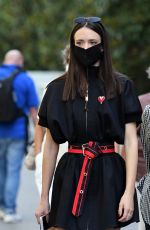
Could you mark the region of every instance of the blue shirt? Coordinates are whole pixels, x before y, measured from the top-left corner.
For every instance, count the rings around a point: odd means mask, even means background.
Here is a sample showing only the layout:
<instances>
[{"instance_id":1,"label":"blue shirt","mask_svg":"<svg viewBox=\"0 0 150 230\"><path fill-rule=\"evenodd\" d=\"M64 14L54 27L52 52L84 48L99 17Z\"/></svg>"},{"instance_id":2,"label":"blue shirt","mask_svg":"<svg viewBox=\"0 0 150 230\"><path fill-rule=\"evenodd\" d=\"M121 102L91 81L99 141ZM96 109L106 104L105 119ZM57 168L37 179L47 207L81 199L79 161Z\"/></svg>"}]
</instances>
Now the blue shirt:
<instances>
[{"instance_id":1,"label":"blue shirt","mask_svg":"<svg viewBox=\"0 0 150 230\"><path fill-rule=\"evenodd\" d=\"M34 108L38 108L38 104L39 104L38 98L34 83L33 81L29 76L23 69L15 78L13 82L13 87L15 92L16 98L16 102L18 106L18 107L22 109L26 115L29 115L29 110L34 107ZM25 117L19 117L14 121L8 124L9 123L0 123L0 138L9 138L20 139L24 139L26 135L25 121ZM2 64L0 68L0 79L3 79L9 77L15 70L21 68L15 65L10 65Z\"/></svg>"}]
</instances>

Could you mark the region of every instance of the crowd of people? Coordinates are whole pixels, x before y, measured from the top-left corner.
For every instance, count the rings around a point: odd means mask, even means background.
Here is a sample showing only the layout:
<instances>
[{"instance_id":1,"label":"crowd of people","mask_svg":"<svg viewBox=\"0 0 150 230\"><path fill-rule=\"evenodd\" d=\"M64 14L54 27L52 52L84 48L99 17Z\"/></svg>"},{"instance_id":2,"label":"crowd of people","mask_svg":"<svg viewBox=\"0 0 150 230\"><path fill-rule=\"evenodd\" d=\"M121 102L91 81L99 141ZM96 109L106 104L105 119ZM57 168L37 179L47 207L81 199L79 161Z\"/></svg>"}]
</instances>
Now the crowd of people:
<instances>
[{"instance_id":1,"label":"crowd of people","mask_svg":"<svg viewBox=\"0 0 150 230\"><path fill-rule=\"evenodd\" d=\"M70 35L69 45L65 51L64 63L66 68L63 75L49 83L44 93L42 101L38 110L39 102L34 83L23 68L23 54L17 50L11 50L6 53L3 64L0 68L0 81L13 78L13 96L15 94L16 104L19 110L15 119L8 121L0 120L0 218L6 223L16 222L21 219L17 212L16 201L21 168L27 142L27 117L31 116L35 125L34 146L33 144L35 171L35 179L40 195L40 201L35 213L38 224L42 215L46 217L47 225L45 229L66 230L117 230L130 224L139 221L139 212L137 196L135 187L138 158L138 147L137 128L140 129L140 134L147 171L146 175L139 181L138 188L141 194L140 207L146 230L150 230L150 178L149 174L150 166L150 105L146 106L143 113L133 82L126 76L113 69L109 44L108 34L101 18L97 17L79 17L74 20L74 25ZM67 143L68 147L56 165L59 148L62 143ZM117 150L119 146L124 146L125 156L121 156ZM52 193L49 197L50 188L52 188Z\"/></svg>"}]
</instances>

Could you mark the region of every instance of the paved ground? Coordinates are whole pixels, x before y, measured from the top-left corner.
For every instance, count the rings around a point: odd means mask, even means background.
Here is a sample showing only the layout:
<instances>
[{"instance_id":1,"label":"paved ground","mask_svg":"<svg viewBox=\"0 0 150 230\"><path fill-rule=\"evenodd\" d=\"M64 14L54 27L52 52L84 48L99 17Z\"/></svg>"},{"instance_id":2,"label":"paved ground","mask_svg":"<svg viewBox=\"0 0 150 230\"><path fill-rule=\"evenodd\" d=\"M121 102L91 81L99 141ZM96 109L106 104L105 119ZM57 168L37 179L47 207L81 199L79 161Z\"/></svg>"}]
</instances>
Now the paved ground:
<instances>
[{"instance_id":1,"label":"paved ground","mask_svg":"<svg viewBox=\"0 0 150 230\"><path fill-rule=\"evenodd\" d=\"M33 172L26 170L28 169L23 168L22 175L21 186L18 199L18 209L19 213L23 216L23 221L19 223L15 224L6 224L2 223L2 220L0 223L0 230L38 230L39 228L39 227L36 223L34 216L35 207L36 207L38 200L38 195L34 182L34 176Z\"/></svg>"},{"instance_id":2,"label":"paved ground","mask_svg":"<svg viewBox=\"0 0 150 230\"><path fill-rule=\"evenodd\" d=\"M4 224L1 220L0 223L0 230L36 230L40 229L36 222L34 215L34 212L38 202L38 195L36 187L34 181L34 172L30 171L23 167L22 175L21 186L18 199L18 209L19 213L21 213L23 217L23 221L19 223L15 224ZM133 224L121 230L144 230L142 226L140 225L138 228L137 224Z\"/></svg>"}]
</instances>

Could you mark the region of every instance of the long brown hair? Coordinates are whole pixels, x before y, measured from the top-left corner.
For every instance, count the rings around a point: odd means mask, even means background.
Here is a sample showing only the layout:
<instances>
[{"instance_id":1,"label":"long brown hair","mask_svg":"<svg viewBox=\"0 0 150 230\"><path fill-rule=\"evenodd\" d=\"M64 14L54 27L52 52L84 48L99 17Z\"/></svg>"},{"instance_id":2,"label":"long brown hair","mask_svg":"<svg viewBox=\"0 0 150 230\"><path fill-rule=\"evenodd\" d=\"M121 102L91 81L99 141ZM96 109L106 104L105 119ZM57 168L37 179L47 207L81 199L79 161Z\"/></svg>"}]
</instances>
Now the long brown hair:
<instances>
[{"instance_id":1,"label":"long brown hair","mask_svg":"<svg viewBox=\"0 0 150 230\"><path fill-rule=\"evenodd\" d=\"M117 93L121 91L121 87L119 82L117 79L117 74L113 71L111 58L108 40L108 35L102 23L100 22L93 23L89 22L85 22L87 23L83 23L75 25L70 35L70 53L69 68L67 74L66 72L66 77L64 89L63 94L63 100L66 101L70 99L74 100L73 99L77 96L75 95L79 95L83 98L86 94L87 83L86 74L86 70L83 66L78 63L74 55L73 48L75 44L74 39L75 34L80 28L85 27L90 28L101 36L104 53L103 57L100 63L99 70L99 78L103 81L107 98L111 98L115 96Z\"/></svg>"}]
</instances>

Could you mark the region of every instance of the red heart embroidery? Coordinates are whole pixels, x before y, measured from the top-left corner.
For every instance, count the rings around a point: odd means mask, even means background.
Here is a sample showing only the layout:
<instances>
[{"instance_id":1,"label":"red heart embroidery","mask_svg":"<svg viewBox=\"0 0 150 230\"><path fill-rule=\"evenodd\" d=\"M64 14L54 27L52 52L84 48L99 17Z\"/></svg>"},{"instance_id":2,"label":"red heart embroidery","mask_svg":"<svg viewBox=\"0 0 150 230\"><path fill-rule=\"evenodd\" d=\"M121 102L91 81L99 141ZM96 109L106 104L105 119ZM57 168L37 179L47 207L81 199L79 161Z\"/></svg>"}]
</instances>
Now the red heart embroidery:
<instances>
[{"instance_id":1,"label":"red heart embroidery","mask_svg":"<svg viewBox=\"0 0 150 230\"><path fill-rule=\"evenodd\" d=\"M99 95L98 100L101 104L104 102L105 99L105 96L100 96Z\"/></svg>"}]
</instances>

